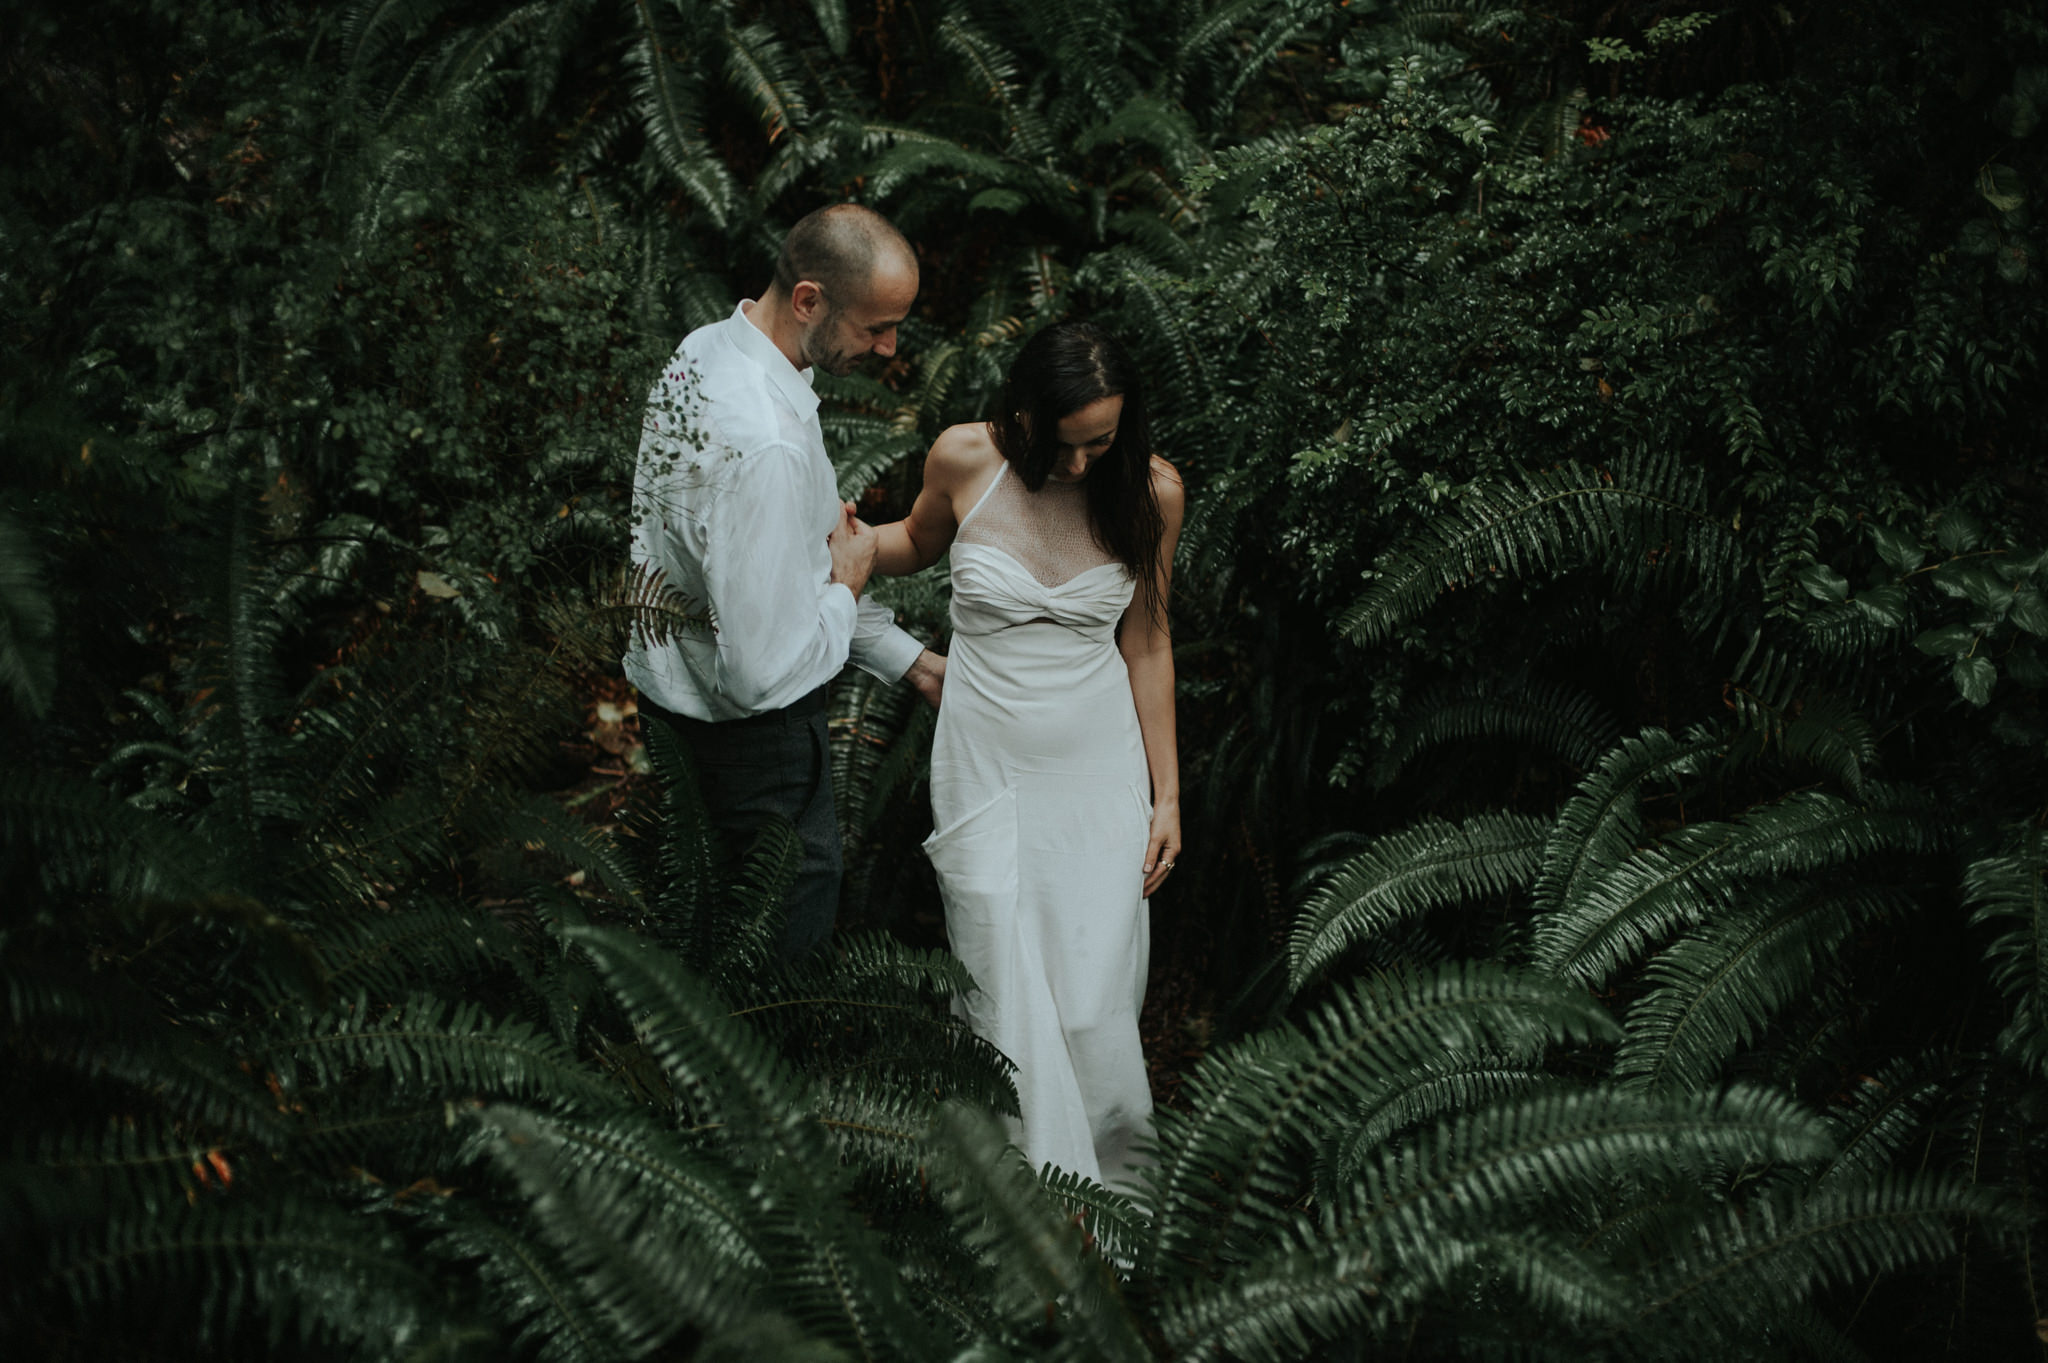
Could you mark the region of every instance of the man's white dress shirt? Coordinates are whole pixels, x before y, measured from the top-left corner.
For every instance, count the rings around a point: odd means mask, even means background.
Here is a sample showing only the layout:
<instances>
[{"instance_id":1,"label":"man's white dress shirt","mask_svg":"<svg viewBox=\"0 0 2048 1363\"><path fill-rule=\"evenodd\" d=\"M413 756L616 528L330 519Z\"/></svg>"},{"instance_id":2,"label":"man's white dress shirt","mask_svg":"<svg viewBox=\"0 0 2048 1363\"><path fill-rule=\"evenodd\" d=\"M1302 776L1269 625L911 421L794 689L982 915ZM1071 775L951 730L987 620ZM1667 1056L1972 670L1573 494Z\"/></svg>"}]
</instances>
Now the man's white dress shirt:
<instances>
[{"instance_id":1,"label":"man's white dress shirt","mask_svg":"<svg viewBox=\"0 0 2048 1363\"><path fill-rule=\"evenodd\" d=\"M747 315L750 299L726 319L692 331L674 352L651 390L636 472L632 561L661 570L668 584L711 612L714 630L684 632L658 648L635 646L623 659L626 676L642 693L669 710L703 720L727 720L786 706L832 678L849 660L885 682L900 680L922 650L918 641L894 624L891 611L832 581L827 537L842 514L834 471L826 455L810 369L797 370Z\"/></svg>"}]
</instances>

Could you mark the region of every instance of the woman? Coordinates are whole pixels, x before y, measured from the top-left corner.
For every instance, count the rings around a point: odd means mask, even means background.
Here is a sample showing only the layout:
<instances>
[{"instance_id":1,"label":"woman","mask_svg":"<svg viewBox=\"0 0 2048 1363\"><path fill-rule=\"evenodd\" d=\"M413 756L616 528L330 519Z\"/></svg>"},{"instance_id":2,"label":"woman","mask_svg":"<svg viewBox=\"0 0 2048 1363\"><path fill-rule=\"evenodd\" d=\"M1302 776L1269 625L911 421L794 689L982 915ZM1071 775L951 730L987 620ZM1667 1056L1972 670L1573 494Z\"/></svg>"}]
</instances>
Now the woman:
<instances>
[{"instance_id":1,"label":"woman","mask_svg":"<svg viewBox=\"0 0 2048 1363\"><path fill-rule=\"evenodd\" d=\"M1136 1026L1146 978L1149 935L1145 900L1170 874L1181 848L1173 673L1167 618L1171 563L1183 513L1183 487L1172 466L1152 452L1142 396L1126 353L1091 323L1065 322L1034 335L1012 365L994 421L949 427L929 450L921 490L907 519L881 528L876 571L902 574L930 565L951 548L953 638L934 744L931 784L936 831L924 845L938 873L951 945L979 984L964 1006L971 1026L1015 1062L1022 1117L1018 1141L1028 1158L1109 1183L1128 1183L1135 1139L1148 1129L1152 1103Z\"/></svg>"}]
</instances>

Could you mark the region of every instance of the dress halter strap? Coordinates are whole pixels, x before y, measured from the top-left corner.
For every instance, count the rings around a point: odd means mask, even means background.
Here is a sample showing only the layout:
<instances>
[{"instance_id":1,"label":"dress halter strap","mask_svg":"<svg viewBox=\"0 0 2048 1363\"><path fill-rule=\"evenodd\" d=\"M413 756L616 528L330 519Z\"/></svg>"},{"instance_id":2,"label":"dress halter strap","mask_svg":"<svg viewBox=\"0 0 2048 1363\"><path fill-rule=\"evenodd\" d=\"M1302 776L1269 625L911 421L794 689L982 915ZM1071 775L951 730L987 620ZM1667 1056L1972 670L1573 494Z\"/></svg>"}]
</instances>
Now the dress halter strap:
<instances>
[{"instance_id":1,"label":"dress halter strap","mask_svg":"<svg viewBox=\"0 0 2048 1363\"><path fill-rule=\"evenodd\" d=\"M956 533L967 525L988 501L990 496L1002 481L1008 471L1009 465L1007 458L999 462L997 472L967 514L962 517L956 529Z\"/></svg>"}]
</instances>

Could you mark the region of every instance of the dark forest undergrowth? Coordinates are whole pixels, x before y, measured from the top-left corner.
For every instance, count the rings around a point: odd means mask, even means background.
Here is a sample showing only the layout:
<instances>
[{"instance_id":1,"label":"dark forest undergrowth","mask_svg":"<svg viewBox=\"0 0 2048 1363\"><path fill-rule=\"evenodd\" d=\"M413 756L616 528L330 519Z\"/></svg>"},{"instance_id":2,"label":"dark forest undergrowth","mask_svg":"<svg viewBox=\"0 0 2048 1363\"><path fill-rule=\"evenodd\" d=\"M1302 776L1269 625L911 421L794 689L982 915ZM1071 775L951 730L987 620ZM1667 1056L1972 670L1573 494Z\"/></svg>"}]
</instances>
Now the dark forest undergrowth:
<instances>
[{"instance_id":1,"label":"dark forest undergrowth","mask_svg":"<svg viewBox=\"0 0 2048 1363\"><path fill-rule=\"evenodd\" d=\"M35 1L0 29L8 149L0 171L0 978L5 988L0 1338L12 1358L706 1359L2011 1358L2048 1356L2041 1179L2048 1150L2048 474L2041 214L2048 19L2037 4L1579 2L1474 6L1295 0L418 0L344 5ZM792 844L716 845L673 735L639 720L615 664L626 635L705 628L691 605L621 575L631 463L648 376L681 335L760 286L783 227L848 196L886 211L919 247L925 289L893 363L820 386L841 489L875 521L901 515L936 431L981 416L1016 347L1053 319L1092 314L1138 352L1191 501L1174 607L1189 851L1155 914L1146 1037L1163 1116L1143 1197L1033 1173L1002 1145L1008 1067L947 1011L969 982L948 955L922 840L931 717L906 690L842 678L831 717L848 877L832 956L777 969L768 945ZM940 637L943 569L889 589L906 624Z\"/></svg>"}]
</instances>

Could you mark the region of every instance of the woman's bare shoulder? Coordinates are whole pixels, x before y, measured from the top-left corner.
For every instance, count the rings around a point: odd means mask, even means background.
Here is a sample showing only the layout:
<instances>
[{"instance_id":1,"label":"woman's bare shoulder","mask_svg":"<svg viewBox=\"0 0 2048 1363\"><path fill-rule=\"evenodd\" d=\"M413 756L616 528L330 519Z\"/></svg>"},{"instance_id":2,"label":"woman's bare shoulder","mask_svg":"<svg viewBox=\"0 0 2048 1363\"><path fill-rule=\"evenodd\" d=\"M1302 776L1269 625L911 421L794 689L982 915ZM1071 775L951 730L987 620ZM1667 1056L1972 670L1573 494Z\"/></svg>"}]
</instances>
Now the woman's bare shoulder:
<instances>
[{"instance_id":1,"label":"woman's bare shoulder","mask_svg":"<svg viewBox=\"0 0 2048 1363\"><path fill-rule=\"evenodd\" d=\"M990 436L986 423L974 422L951 426L942 431L930 447L926 460L928 471L935 467L947 475L971 477L976 474L988 472L1002 457Z\"/></svg>"},{"instance_id":2,"label":"woman's bare shoulder","mask_svg":"<svg viewBox=\"0 0 2048 1363\"><path fill-rule=\"evenodd\" d=\"M1151 480L1153 492L1163 511L1169 510L1177 512L1184 504L1185 493L1183 480L1177 469L1161 455L1153 454L1150 461Z\"/></svg>"}]
</instances>

